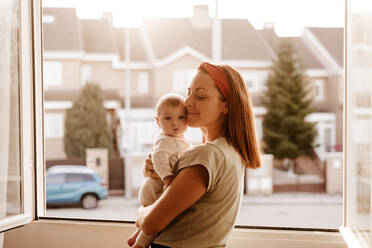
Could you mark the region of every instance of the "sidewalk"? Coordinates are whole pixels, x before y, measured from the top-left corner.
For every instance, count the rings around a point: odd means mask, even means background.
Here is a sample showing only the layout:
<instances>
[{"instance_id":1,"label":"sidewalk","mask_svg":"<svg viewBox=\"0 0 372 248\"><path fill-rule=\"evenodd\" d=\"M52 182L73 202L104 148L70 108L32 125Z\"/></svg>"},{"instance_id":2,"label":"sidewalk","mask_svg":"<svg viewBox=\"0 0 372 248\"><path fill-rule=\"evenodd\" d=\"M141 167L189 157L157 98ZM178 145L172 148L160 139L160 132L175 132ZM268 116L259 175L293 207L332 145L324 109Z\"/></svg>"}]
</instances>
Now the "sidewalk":
<instances>
[{"instance_id":1,"label":"sidewalk","mask_svg":"<svg viewBox=\"0 0 372 248\"><path fill-rule=\"evenodd\" d=\"M269 196L244 196L236 224L238 225L255 226L288 227L337 229L342 223L342 195L334 195L302 193L280 193ZM101 219L118 220L127 220L134 221L136 216L136 211L139 206L137 198L126 199L122 196L111 196L106 199L99 202L99 208L91 210L86 210L79 207L59 208L47 208L47 216L77 218Z\"/></svg>"}]
</instances>

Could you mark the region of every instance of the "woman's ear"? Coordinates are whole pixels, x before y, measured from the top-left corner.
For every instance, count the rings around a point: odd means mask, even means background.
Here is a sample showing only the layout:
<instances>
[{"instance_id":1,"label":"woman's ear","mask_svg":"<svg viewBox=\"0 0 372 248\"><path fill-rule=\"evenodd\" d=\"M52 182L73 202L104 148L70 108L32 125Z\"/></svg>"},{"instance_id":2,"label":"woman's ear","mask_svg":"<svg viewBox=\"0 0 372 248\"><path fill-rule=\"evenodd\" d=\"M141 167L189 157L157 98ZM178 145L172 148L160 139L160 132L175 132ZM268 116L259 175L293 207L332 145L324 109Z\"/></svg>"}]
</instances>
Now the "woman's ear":
<instances>
[{"instance_id":1,"label":"woman's ear","mask_svg":"<svg viewBox=\"0 0 372 248\"><path fill-rule=\"evenodd\" d=\"M229 113L228 112L228 102L226 101L223 102L223 107L222 112L225 114Z\"/></svg>"}]
</instances>

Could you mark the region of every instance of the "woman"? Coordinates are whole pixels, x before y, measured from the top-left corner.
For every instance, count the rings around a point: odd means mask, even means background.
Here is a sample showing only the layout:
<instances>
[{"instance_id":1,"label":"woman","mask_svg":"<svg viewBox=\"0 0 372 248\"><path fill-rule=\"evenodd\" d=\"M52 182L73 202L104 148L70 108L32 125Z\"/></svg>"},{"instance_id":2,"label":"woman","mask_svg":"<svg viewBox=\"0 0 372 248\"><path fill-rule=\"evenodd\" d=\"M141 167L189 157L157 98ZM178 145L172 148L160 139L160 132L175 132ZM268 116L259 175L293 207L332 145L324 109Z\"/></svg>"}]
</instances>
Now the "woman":
<instances>
[{"instance_id":1,"label":"woman","mask_svg":"<svg viewBox=\"0 0 372 248\"><path fill-rule=\"evenodd\" d=\"M204 62L200 66L189 87L185 104L188 112L188 125L192 127L201 127L205 143L195 147L182 156L173 169L176 176L173 182L153 205L141 208L138 213L137 224L146 234L161 233L153 242L152 247L225 247L234 225L239 209L243 191L243 182L244 168L259 168L261 163L259 147L256 138L252 105L247 87L239 73L229 65L214 65Z\"/></svg>"}]
</instances>

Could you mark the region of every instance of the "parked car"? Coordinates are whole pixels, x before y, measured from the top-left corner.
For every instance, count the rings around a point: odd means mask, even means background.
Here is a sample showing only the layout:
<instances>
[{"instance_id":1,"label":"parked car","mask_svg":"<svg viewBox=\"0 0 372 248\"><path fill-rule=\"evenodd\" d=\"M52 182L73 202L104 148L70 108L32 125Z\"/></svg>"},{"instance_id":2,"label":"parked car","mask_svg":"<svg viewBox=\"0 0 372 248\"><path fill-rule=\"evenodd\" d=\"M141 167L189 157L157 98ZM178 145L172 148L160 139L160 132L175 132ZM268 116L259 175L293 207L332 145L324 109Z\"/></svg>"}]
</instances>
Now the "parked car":
<instances>
[{"instance_id":1,"label":"parked car","mask_svg":"<svg viewBox=\"0 0 372 248\"><path fill-rule=\"evenodd\" d=\"M79 204L86 209L92 209L98 207L98 201L107 197L108 193L105 181L93 170L85 166L65 165L57 165L48 169L46 175L46 201L47 205L64 204Z\"/></svg>"}]
</instances>

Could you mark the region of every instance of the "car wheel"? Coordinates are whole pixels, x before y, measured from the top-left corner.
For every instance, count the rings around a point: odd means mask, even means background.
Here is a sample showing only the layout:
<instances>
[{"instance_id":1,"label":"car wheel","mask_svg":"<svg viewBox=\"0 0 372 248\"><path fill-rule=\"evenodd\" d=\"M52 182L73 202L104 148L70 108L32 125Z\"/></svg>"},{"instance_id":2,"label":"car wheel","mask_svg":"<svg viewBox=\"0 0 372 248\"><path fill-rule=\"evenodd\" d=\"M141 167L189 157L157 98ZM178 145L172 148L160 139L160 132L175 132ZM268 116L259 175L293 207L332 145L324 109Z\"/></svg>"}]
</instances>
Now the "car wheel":
<instances>
[{"instance_id":1,"label":"car wheel","mask_svg":"<svg viewBox=\"0 0 372 248\"><path fill-rule=\"evenodd\" d=\"M98 200L96 196L92 194L86 194L88 195L84 195L81 201L81 204L83 208L88 209L92 209L97 208L98 204Z\"/></svg>"}]
</instances>

